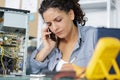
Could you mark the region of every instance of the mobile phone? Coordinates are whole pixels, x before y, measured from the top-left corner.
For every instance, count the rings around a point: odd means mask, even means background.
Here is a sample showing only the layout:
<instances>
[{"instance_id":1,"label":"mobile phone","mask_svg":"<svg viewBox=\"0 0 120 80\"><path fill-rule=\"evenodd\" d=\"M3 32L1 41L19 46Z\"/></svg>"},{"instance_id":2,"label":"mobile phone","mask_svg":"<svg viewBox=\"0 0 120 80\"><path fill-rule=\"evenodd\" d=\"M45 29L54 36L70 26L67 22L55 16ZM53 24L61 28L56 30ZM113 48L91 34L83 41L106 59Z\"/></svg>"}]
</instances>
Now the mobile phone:
<instances>
[{"instance_id":1,"label":"mobile phone","mask_svg":"<svg viewBox=\"0 0 120 80\"><path fill-rule=\"evenodd\" d=\"M50 39L54 41L56 41L57 40L55 34L49 29L48 28L49 33L50 31L51 33L49 36Z\"/></svg>"}]
</instances>

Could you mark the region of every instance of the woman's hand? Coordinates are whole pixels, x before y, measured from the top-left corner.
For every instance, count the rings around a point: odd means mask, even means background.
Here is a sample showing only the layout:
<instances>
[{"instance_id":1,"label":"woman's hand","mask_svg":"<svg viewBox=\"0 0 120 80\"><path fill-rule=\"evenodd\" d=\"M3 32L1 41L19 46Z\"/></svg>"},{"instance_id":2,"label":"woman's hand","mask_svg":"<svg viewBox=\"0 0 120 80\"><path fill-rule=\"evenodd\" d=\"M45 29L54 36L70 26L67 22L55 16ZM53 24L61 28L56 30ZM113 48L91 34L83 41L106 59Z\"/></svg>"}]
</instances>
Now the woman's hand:
<instances>
[{"instance_id":1,"label":"woman's hand","mask_svg":"<svg viewBox=\"0 0 120 80\"><path fill-rule=\"evenodd\" d=\"M73 66L75 73L76 71L76 77L79 78L84 78L85 76L85 72L86 68L78 66L74 64L71 65Z\"/></svg>"},{"instance_id":2,"label":"woman's hand","mask_svg":"<svg viewBox=\"0 0 120 80\"><path fill-rule=\"evenodd\" d=\"M86 68L77 66L77 65L69 63L65 64L64 63L61 69L61 71L75 71L76 73L76 77L79 78L84 78L85 76L85 72Z\"/></svg>"},{"instance_id":3,"label":"woman's hand","mask_svg":"<svg viewBox=\"0 0 120 80\"><path fill-rule=\"evenodd\" d=\"M62 65L61 71L74 71L73 67L71 63L66 63Z\"/></svg>"},{"instance_id":4,"label":"woman's hand","mask_svg":"<svg viewBox=\"0 0 120 80\"><path fill-rule=\"evenodd\" d=\"M56 44L56 42L50 39L49 36L51 33L52 32L48 32L48 27L47 27L42 30L42 34L43 46L44 46L39 52L36 56L35 59L38 61L43 62L50 53L55 46Z\"/></svg>"},{"instance_id":5,"label":"woman's hand","mask_svg":"<svg viewBox=\"0 0 120 80\"><path fill-rule=\"evenodd\" d=\"M52 32L48 32L48 27L45 27L42 31L42 38L44 47L48 52L49 54L54 47L55 47L56 43L56 42L49 38L49 36L51 33Z\"/></svg>"}]
</instances>

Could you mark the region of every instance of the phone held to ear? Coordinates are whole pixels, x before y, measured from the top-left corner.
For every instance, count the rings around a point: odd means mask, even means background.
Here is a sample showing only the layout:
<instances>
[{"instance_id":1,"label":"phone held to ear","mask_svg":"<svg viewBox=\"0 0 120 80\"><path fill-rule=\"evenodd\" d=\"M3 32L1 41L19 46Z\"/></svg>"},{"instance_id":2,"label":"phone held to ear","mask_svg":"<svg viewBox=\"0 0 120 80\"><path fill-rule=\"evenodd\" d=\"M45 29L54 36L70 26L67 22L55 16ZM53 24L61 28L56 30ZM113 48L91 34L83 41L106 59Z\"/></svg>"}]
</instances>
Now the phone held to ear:
<instances>
[{"instance_id":1,"label":"phone held to ear","mask_svg":"<svg viewBox=\"0 0 120 80\"><path fill-rule=\"evenodd\" d=\"M54 41L56 41L57 40L55 34L53 32L52 33L50 29L48 29L49 33L50 31L51 33L49 36L50 39Z\"/></svg>"}]
</instances>

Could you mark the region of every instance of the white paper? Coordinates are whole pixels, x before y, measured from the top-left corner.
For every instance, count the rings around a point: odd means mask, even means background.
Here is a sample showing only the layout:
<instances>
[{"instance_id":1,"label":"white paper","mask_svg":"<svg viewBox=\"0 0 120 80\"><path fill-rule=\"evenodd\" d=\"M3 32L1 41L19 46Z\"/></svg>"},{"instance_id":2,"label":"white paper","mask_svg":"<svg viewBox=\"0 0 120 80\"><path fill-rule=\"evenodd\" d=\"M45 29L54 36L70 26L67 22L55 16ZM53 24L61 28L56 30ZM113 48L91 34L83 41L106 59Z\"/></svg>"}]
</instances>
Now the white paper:
<instances>
[{"instance_id":1,"label":"white paper","mask_svg":"<svg viewBox=\"0 0 120 80\"><path fill-rule=\"evenodd\" d=\"M5 0L5 6L11 8L13 8L20 9L20 0Z\"/></svg>"},{"instance_id":2,"label":"white paper","mask_svg":"<svg viewBox=\"0 0 120 80\"><path fill-rule=\"evenodd\" d=\"M44 80L45 74L40 74L34 75L36 74L30 74L30 80Z\"/></svg>"},{"instance_id":3,"label":"white paper","mask_svg":"<svg viewBox=\"0 0 120 80\"><path fill-rule=\"evenodd\" d=\"M31 13L33 13L37 12L37 4L38 0L22 0L22 9L29 10L30 10Z\"/></svg>"}]
</instances>

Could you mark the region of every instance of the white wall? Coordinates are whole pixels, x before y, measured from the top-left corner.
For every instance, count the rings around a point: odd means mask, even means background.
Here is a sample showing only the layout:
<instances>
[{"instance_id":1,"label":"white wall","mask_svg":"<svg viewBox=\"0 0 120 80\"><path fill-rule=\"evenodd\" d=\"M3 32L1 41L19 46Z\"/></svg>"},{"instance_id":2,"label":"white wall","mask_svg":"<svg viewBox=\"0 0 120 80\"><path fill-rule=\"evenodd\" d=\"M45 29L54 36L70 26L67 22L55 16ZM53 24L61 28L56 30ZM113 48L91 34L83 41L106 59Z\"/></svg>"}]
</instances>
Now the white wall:
<instances>
[{"instance_id":1,"label":"white wall","mask_svg":"<svg viewBox=\"0 0 120 80\"><path fill-rule=\"evenodd\" d=\"M116 13L118 14L117 21L117 25L119 29L120 27L120 0L117 0L117 8L118 12Z\"/></svg>"},{"instance_id":2,"label":"white wall","mask_svg":"<svg viewBox=\"0 0 120 80\"><path fill-rule=\"evenodd\" d=\"M97 9L93 9L91 10L84 10L86 14L86 16L88 19L87 24L86 22L86 26L102 27L105 26L103 27L108 27L107 24L108 26L107 21L107 9L101 9L95 10ZM110 27L115 28L120 28L120 0L116 0L116 8L113 8L111 12L111 20Z\"/></svg>"},{"instance_id":3,"label":"white wall","mask_svg":"<svg viewBox=\"0 0 120 80\"><path fill-rule=\"evenodd\" d=\"M106 15L107 17L106 11L103 10L101 11L96 10L98 11L94 10L91 10L93 11L85 11L86 15L86 16L88 19L87 23L86 21L86 26L92 26L96 27L101 26L106 26L107 24L107 19Z\"/></svg>"}]
</instances>

